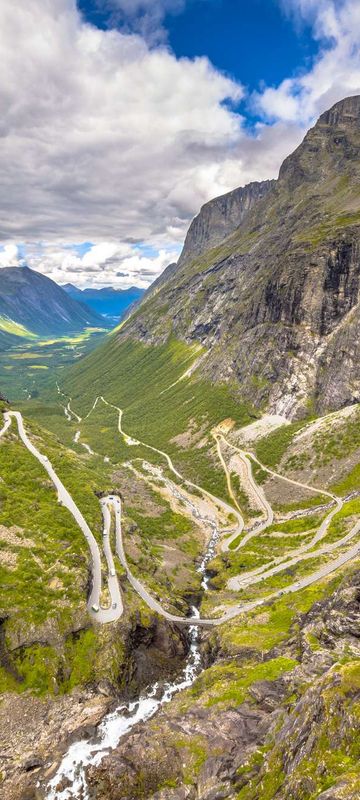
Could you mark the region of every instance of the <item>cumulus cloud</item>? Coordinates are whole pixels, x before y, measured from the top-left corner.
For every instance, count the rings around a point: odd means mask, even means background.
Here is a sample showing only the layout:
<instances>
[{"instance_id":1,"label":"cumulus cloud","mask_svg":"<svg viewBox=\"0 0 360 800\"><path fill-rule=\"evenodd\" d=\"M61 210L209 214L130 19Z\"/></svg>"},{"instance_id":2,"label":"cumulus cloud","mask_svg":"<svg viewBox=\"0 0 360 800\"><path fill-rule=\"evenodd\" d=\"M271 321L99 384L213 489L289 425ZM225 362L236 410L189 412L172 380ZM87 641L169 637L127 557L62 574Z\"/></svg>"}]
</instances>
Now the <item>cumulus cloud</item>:
<instances>
[{"instance_id":1,"label":"cumulus cloud","mask_svg":"<svg viewBox=\"0 0 360 800\"><path fill-rule=\"evenodd\" d=\"M29 267L51 278L60 284L71 283L82 288L88 287L99 288L106 286L112 286L120 288L127 288L134 285L146 289L171 261L177 258L179 248L171 249L162 249L155 255L145 255L138 247L125 243L102 242L91 246L80 256L77 247L61 246L55 246L50 243L36 243L27 245L26 262ZM14 251L14 245L9 245L6 249ZM1 252L0 255L0 266L7 266L1 263Z\"/></svg>"},{"instance_id":2,"label":"cumulus cloud","mask_svg":"<svg viewBox=\"0 0 360 800\"><path fill-rule=\"evenodd\" d=\"M229 187L225 181L222 166L225 157L241 136L241 118L223 102L228 99L235 104L242 96L242 86L215 70L206 58L178 59L165 48L150 49L141 36L124 34L116 30L100 30L85 23L78 12L74 0L34 0L25 6L4 0L0 5L0 93L3 109L0 122L1 150L0 163L2 236L8 240L51 239L74 241L91 240L156 240L160 246L183 237L189 218L203 201ZM242 178L234 157L234 182Z\"/></svg>"},{"instance_id":3,"label":"cumulus cloud","mask_svg":"<svg viewBox=\"0 0 360 800\"><path fill-rule=\"evenodd\" d=\"M356 94L360 92L360 5L358 0L282 0L282 7L299 22L304 21L312 25L314 38L320 43L320 51L311 68L299 76L286 78L278 87L267 87L262 93L255 96L255 105L270 121L275 119L298 124L308 124L333 104L347 95Z\"/></svg>"},{"instance_id":4,"label":"cumulus cloud","mask_svg":"<svg viewBox=\"0 0 360 800\"><path fill-rule=\"evenodd\" d=\"M187 0L103 0L135 23L129 29L100 30L85 22L73 0L34 0L26 4L5 0L0 3L0 124L1 236L3 243L26 243L28 264L62 282L103 285L117 281L145 285L175 256L191 218L206 200L250 181L275 177L285 156L298 145L308 125L316 116L344 95L360 91L359 43L360 7L358 0L279 0L289 14L312 25L320 53L308 71L283 81L279 86L266 87L251 99L261 121L249 132L237 105L245 97L242 85L215 69L206 58L179 59L165 46L147 41L137 24L145 16L161 23L165 12L177 12ZM82 255L62 243L90 241L99 249ZM141 250L141 241L151 245L155 253L149 255ZM9 257L2 251L0 265Z\"/></svg>"},{"instance_id":5,"label":"cumulus cloud","mask_svg":"<svg viewBox=\"0 0 360 800\"><path fill-rule=\"evenodd\" d=\"M6 267L19 266L21 262L18 245L14 244L6 244L0 251L0 267Z\"/></svg>"}]
</instances>

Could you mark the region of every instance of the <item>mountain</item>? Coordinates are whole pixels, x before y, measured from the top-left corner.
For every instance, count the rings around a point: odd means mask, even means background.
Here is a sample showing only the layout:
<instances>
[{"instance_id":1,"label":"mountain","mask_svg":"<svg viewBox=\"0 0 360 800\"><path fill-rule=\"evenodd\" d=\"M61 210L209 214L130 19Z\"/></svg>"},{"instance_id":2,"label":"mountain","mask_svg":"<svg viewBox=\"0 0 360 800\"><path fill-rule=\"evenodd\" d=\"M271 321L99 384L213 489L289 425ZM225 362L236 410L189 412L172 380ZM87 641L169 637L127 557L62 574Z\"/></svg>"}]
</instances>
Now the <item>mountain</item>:
<instances>
[{"instance_id":1,"label":"mountain","mask_svg":"<svg viewBox=\"0 0 360 800\"><path fill-rule=\"evenodd\" d=\"M106 317L111 318L114 322L118 321L131 306L140 300L145 291L137 287L132 287L124 290L107 287L99 289L92 289L90 288L82 290L69 283L62 287L70 297L79 302L84 303L99 314Z\"/></svg>"},{"instance_id":2,"label":"mountain","mask_svg":"<svg viewBox=\"0 0 360 800\"><path fill-rule=\"evenodd\" d=\"M258 186L257 191L238 190L232 198L240 199L239 224L235 229L233 216L230 234L219 243L220 231L228 232L226 225L229 196L211 201L192 223L178 264L169 271L156 291L151 292L132 316L119 335L119 343L126 337L146 343L164 343L170 335L190 344L198 341L208 354L198 373L214 382L237 384L242 397L272 411L294 417L304 414L311 404L320 411L337 408L360 399L360 364L358 345L360 330L359 294L360 184L360 96L345 99L323 114L294 153L284 161L277 181ZM211 232L211 219L215 221L215 234Z\"/></svg>"},{"instance_id":3,"label":"mountain","mask_svg":"<svg viewBox=\"0 0 360 800\"><path fill-rule=\"evenodd\" d=\"M3 795L12 800L49 796L49 777L53 778L51 795L76 794L84 773L81 759L90 754L83 794L102 800L290 800L357 800L359 796L360 618L359 524L360 408L357 398L360 144L360 98L349 98L323 115L269 187L237 191L239 223L234 229L233 198L205 207L191 228L179 263L170 265L126 321L97 350L61 371L40 398L23 403L27 436L45 458L36 458L14 423L1 429L1 576L0 751L6 760L0 778ZM104 578L100 612L116 610L110 601L112 570L118 572L123 612L111 625L102 624L99 608L86 610L92 562L86 537L61 502L54 470L85 517L103 554L97 566ZM117 494L117 559L109 560L115 537L106 535ZM195 633L194 605L206 625ZM343 407L329 416L316 414L322 408ZM59 759L68 746L63 770L56 772ZM93 732L107 710L99 738ZM287 417L263 413L267 409L284 411Z\"/></svg>"},{"instance_id":4,"label":"mountain","mask_svg":"<svg viewBox=\"0 0 360 800\"><path fill-rule=\"evenodd\" d=\"M33 339L37 336L44 336L61 335L80 331L87 327L103 327L103 319L93 310L71 298L65 291L49 278L26 267L10 267L0 269L0 341L3 346L18 341L19 337Z\"/></svg>"},{"instance_id":5,"label":"mountain","mask_svg":"<svg viewBox=\"0 0 360 800\"><path fill-rule=\"evenodd\" d=\"M261 182L253 182L214 199L205 204L191 223L178 264L179 267L187 261L194 259L210 248L214 247L219 244L239 226L246 217L251 208L274 187L275 181L268 180Z\"/></svg>"}]
</instances>

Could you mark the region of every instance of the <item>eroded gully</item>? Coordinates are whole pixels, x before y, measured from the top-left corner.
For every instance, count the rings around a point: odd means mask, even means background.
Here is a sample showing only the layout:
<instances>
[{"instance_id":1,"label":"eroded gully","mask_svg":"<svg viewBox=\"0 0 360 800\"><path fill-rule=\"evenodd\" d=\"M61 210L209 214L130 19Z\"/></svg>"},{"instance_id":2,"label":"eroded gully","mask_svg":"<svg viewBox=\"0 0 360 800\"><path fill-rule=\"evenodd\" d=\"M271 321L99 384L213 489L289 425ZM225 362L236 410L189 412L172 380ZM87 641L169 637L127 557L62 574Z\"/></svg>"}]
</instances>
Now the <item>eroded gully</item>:
<instances>
[{"instance_id":1,"label":"eroded gully","mask_svg":"<svg viewBox=\"0 0 360 800\"><path fill-rule=\"evenodd\" d=\"M82 739L73 743L66 752L54 776L45 789L44 797L48 800L90 800L86 777L86 768L90 765L98 766L106 755L119 744L120 740L138 723L147 721L157 712L160 707L170 702L175 694L191 686L201 669L200 636L200 628L195 625L189 627L189 651L184 669L174 681L161 685L157 682L152 685L136 700L129 703L122 703L113 711L106 714L98 728L96 737L89 739ZM214 555L219 532L214 528L203 559L198 570L202 577L202 586L205 592L208 587L207 565ZM191 613L194 618L199 618L199 610L192 606Z\"/></svg>"}]
</instances>

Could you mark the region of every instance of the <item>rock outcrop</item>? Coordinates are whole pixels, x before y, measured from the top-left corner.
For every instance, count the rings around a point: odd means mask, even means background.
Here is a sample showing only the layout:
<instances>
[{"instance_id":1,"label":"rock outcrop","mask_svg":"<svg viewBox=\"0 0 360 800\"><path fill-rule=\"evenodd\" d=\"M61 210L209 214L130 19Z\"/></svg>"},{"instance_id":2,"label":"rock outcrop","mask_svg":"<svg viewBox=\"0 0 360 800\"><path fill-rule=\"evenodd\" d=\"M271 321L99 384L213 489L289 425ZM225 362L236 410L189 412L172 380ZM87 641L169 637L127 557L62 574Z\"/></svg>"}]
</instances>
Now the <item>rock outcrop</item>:
<instances>
[{"instance_id":1,"label":"rock outcrop","mask_svg":"<svg viewBox=\"0 0 360 800\"><path fill-rule=\"evenodd\" d=\"M253 206L273 188L275 181L268 180L261 182L253 182L214 199L206 203L191 223L178 264L179 267L186 262L194 259L211 248L222 242L229 235L242 223Z\"/></svg>"},{"instance_id":2,"label":"rock outcrop","mask_svg":"<svg viewBox=\"0 0 360 800\"><path fill-rule=\"evenodd\" d=\"M135 800L139 798L155 800L271 800L304 800L311 797L327 800L355 800L359 795L359 775L357 770L359 751L357 730L360 701L359 660L360 645L360 573L355 573L327 600L316 603L308 613L299 617L287 642L264 656L269 660L280 654L298 659L296 667L274 680L255 680L249 687L244 702L226 708L211 703L205 692L203 701L200 690L192 692L187 700L180 696L156 716L154 722L137 726L101 764L88 770L90 800ZM206 671L201 677L201 686L207 688ZM218 658L226 670L226 661L220 651ZM238 659L244 663L245 655L239 651Z\"/></svg>"},{"instance_id":3,"label":"rock outcrop","mask_svg":"<svg viewBox=\"0 0 360 800\"><path fill-rule=\"evenodd\" d=\"M165 342L170 333L188 342L199 341L209 353L197 374L218 382L230 382L239 387L239 397L253 401L256 406L292 417L304 415L311 403L318 412L339 408L360 400L359 306L360 242L360 96L345 99L323 114L298 148L282 165L278 181L253 184L217 199L206 205L192 223L178 265L173 266L119 334L120 340L129 337L151 344Z\"/></svg>"}]
</instances>

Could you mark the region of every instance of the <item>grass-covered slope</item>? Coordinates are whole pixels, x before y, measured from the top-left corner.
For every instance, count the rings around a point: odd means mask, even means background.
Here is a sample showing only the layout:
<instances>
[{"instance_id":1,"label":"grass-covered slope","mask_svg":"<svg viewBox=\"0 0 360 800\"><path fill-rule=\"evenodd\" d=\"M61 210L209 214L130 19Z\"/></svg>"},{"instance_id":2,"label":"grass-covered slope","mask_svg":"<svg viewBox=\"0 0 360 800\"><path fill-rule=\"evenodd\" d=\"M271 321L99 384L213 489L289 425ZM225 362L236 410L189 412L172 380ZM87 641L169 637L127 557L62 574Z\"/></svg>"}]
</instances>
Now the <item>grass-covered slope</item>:
<instances>
[{"instance_id":1,"label":"grass-covered slope","mask_svg":"<svg viewBox=\"0 0 360 800\"><path fill-rule=\"evenodd\" d=\"M1 690L23 691L28 688L39 691L65 690L68 685L84 681L95 675L96 668L90 666L89 659L100 646L100 641L92 630L86 609L87 587L89 579L89 554L83 535L68 511L58 503L55 490L45 471L20 440L13 425L0 440L0 509L1 655L0 678ZM94 490L101 488L101 476L96 476L60 445L54 437L32 427L31 434L38 447L51 458L95 532L100 536L101 522ZM82 659L83 673L78 660Z\"/></svg>"},{"instance_id":2,"label":"grass-covered slope","mask_svg":"<svg viewBox=\"0 0 360 800\"><path fill-rule=\"evenodd\" d=\"M34 334L44 336L68 333L81 330L92 325L103 325L103 318L95 311L68 296L66 292L53 281L47 277L26 267L10 267L1 269L0 280L0 318L8 321L8 325L14 329L5 331L5 334L26 335L26 338L33 338ZM4 321L0 327L0 343L5 344L1 332L4 328Z\"/></svg>"},{"instance_id":3,"label":"grass-covered slope","mask_svg":"<svg viewBox=\"0 0 360 800\"><path fill-rule=\"evenodd\" d=\"M284 598L222 628L214 636L211 644L217 655L216 663L207 668L189 689L181 693L152 721L119 743L118 748L97 767L91 768L89 776L91 790L99 800L118 800L117 786L126 787L126 796L135 800L160 796L167 800L176 800L185 790L189 798L227 798L233 800L357 800L359 788L358 760L359 748L357 733L360 695L359 682L360 669L354 628L359 622L358 573L350 570L341 584L339 578L300 593L292 599Z\"/></svg>"},{"instance_id":4,"label":"grass-covered slope","mask_svg":"<svg viewBox=\"0 0 360 800\"><path fill-rule=\"evenodd\" d=\"M5 316L0 316L0 345L3 347L11 346L13 344L17 344L19 340L33 340L37 338L35 333L29 330L23 325Z\"/></svg>"},{"instance_id":5,"label":"grass-covered slope","mask_svg":"<svg viewBox=\"0 0 360 800\"><path fill-rule=\"evenodd\" d=\"M166 450L189 479L202 482L205 487L221 495L227 494L224 477L213 453L213 443L209 437L210 430L223 419L231 417L238 426L246 424L255 414L250 405L239 401L237 387L231 385L214 385L198 376L186 374L202 355L201 349L196 345L191 346L173 339L160 346L148 346L130 339L119 343L114 334L108 341L69 371L62 383L62 390L72 398L72 405L83 418L90 410L97 395L103 395L107 401L123 409L123 429L132 436L160 449ZM122 461L130 451L132 456L143 454L135 448L126 448L120 437L116 437L116 414L113 409L101 410L103 424L99 426L95 415L84 421L84 430L91 448ZM104 423L107 416L109 423L107 431Z\"/></svg>"},{"instance_id":6,"label":"grass-covered slope","mask_svg":"<svg viewBox=\"0 0 360 800\"><path fill-rule=\"evenodd\" d=\"M302 144L283 164L278 180L266 195L255 202L234 232L214 247L180 260L161 285L147 296L118 335L120 340L128 335L149 344L165 342L170 335L188 342L199 342L209 353L200 368L205 379L218 383L230 381L239 385L242 397L262 408L267 406L279 413L295 416L303 415L314 409L318 412L339 408L358 399L360 381L358 344L360 323L358 306L359 292L357 275L360 222L359 182L360 178L360 96L343 100L324 114L307 134Z\"/></svg>"}]
</instances>

